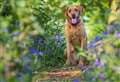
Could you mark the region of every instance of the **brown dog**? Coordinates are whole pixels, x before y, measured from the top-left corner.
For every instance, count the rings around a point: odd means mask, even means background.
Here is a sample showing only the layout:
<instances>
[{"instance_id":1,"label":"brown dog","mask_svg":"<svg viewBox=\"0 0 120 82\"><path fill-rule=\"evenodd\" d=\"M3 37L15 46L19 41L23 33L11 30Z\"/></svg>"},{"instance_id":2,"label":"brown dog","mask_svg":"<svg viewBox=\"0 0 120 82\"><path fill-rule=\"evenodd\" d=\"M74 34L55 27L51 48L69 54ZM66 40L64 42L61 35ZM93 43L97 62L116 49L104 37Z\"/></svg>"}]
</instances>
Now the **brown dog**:
<instances>
[{"instance_id":1,"label":"brown dog","mask_svg":"<svg viewBox=\"0 0 120 82\"><path fill-rule=\"evenodd\" d=\"M74 6L66 7L64 13L64 14L67 19L66 20L65 26L65 30L66 44L65 55L67 58L66 64L70 65L73 64L71 65L76 65L79 63L77 62L81 63L81 61L78 61L77 57L76 56L76 47L82 48L82 49L86 50L87 48L87 37L83 23L80 18L79 15L80 17L80 15L83 11L83 6L79 5L72 5Z\"/></svg>"}]
</instances>

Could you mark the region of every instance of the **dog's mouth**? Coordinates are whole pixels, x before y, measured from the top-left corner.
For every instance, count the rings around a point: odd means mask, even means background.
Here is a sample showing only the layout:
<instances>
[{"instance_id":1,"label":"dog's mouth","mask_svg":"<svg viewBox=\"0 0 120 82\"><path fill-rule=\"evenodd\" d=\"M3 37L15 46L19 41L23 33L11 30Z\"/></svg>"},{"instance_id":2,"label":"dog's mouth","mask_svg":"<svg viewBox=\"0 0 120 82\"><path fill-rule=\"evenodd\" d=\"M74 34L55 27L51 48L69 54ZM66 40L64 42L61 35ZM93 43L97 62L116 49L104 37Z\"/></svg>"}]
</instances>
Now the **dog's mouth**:
<instances>
[{"instance_id":1,"label":"dog's mouth","mask_svg":"<svg viewBox=\"0 0 120 82\"><path fill-rule=\"evenodd\" d=\"M71 24L73 25L77 25L80 21L80 19L76 17L75 18L71 18Z\"/></svg>"},{"instance_id":2,"label":"dog's mouth","mask_svg":"<svg viewBox=\"0 0 120 82\"><path fill-rule=\"evenodd\" d=\"M78 20L77 18L72 18L71 21L72 24L77 24Z\"/></svg>"},{"instance_id":3,"label":"dog's mouth","mask_svg":"<svg viewBox=\"0 0 120 82\"><path fill-rule=\"evenodd\" d=\"M76 16L74 13L71 18L70 16L68 19L68 22L72 25L76 25L80 22L79 15Z\"/></svg>"}]
</instances>

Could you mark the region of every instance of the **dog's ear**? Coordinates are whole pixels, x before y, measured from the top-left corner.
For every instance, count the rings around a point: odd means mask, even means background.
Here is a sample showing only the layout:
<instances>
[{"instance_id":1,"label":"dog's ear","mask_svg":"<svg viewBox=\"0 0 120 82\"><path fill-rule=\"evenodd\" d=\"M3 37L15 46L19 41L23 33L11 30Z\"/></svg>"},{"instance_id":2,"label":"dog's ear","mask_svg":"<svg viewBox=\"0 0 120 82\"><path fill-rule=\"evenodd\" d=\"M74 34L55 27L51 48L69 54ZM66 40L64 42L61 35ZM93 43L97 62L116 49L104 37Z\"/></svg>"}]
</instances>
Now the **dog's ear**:
<instances>
[{"instance_id":1,"label":"dog's ear","mask_svg":"<svg viewBox=\"0 0 120 82\"><path fill-rule=\"evenodd\" d=\"M80 4L80 12L82 12L83 14L84 10L84 5Z\"/></svg>"},{"instance_id":2,"label":"dog's ear","mask_svg":"<svg viewBox=\"0 0 120 82\"><path fill-rule=\"evenodd\" d=\"M68 17L67 16L68 12L67 14L68 10L69 7L68 6L64 6L63 9L64 16Z\"/></svg>"},{"instance_id":3,"label":"dog's ear","mask_svg":"<svg viewBox=\"0 0 120 82\"><path fill-rule=\"evenodd\" d=\"M82 13L83 13L85 8L86 7L82 4L76 6L79 8L81 14Z\"/></svg>"}]
</instances>

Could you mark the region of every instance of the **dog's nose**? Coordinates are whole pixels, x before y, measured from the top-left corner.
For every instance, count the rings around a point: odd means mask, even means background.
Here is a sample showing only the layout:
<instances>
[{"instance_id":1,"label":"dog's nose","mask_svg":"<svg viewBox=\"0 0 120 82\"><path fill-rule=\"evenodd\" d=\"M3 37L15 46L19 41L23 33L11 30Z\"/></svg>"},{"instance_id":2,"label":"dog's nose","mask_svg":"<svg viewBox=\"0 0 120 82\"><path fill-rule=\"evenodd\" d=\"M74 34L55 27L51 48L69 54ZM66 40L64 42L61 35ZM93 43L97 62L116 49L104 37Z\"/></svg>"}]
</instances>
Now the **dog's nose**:
<instances>
[{"instance_id":1,"label":"dog's nose","mask_svg":"<svg viewBox=\"0 0 120 82\"><path fill-rule=\"evenodd\" d=\"M72 18L75 18L75 14L72 14Z\"/></svg>"}]
</instances>

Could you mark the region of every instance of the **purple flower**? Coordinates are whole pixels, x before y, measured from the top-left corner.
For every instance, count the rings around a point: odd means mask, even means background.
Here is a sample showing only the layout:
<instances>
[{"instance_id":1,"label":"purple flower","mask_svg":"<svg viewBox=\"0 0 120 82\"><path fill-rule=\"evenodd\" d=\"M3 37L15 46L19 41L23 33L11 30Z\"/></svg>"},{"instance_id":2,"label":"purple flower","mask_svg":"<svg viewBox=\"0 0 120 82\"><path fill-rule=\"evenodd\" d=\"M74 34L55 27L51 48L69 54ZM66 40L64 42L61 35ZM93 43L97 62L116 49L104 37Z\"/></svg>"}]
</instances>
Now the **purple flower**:
<instances>
[{"instance_id":1,"label":"purple flower","mask_svg":"<svg viewBox=\"0 0 120 82\"><path fill-rule=\"evenodd\" d=\"M23 82L24 81L23 74L21 73L17 73L16 78L18 80L20 81L18 82Z\"/></svg>"},{"instance_id":2,"label":"purple flower","mask_svg":"<svg viewBox=\"0 0 120 82\"><path fill-rule=\"evenodd\" d=\"M109 32L106 31L102 32L102 34L107 35L108 33Z\"/></svg>"},{"instance_id":3,"label":"purple flower","mask_svg":"<svg viewBox=\"0 0 120 82\"><path fill-rule=\"evenodd\" d=\"M110 33L113 32L115 28L114 29L114 25L111 24L107 26L107 30L109 34Z\"/></svg>"},{"instance_id":4,"label":"purple flower","mask_svg":"<svg viewBox=\"0 0 120 82\"><path fill-rule=\"evenodd\" d=\"M102 81L104 81L105 77L104 73L100 73L99 75L99 79Z\"/></svg>"},{"instance_id":5,"label":"purple flower","mask_svg":"<svg viewBox=\"0 0 120 82\"><path fill-rule=\"evenodd\" d=\"M101 64L101 62L99 58L97 58L94 63L96 66L100 66Z\"/></svg>"},{"instance_id":6,"label":"purple flower","mask_svg":"<svg viewBox=\"0 0 120 82\"><path fill-rule=\"evenodd\" d=\"M77 78L72 81L74 82L79 82L79 78L78 80Z\"/></svg>"},{"instance_id":7,"label":"purple flower","mask_svg":"<svg viewBox=\"0 0 120 82\"><path fill-rule=\"evenodd\" d=\"M101 61L100 58L97 58L94 63L95 66L100 66L100 67L104 66L104 62Z\"/></svg>"},{"instance_id":8,"label":"purple flower","mask_svg":"<svg viewBox=\"0 0 120 82\"><path fill-rule=\"evenodd\" d=\"M44 53L41 51L39 51L39 55L43 55Z\"/></svg>"},{"instance_id":9,"label":"purple flower","mask_svg":"<svg viewBox=\"0 0 120 82\"><path fill-rule=\"evenodd\" d=\"M21 33L17 31L18 32L14 32L13 31L12 36L17 36Z\"/></svg>"},{"instance_id":10,"label":"purple flower","mask_svg":"<svg viewBox=\"0 0 120 82\"><path fill-rule=\"evenodd\" d=\"M120 32L116 32L115 35L115 37L120 38Z\"/></svg>"},{"instance_id":11,"label":"purple flower","mask_svg":"<svg viewBox=\"0 0 120 82\"><path fill-rule=\"evenodd\" d=\"M6 28L2 31L7 32L9 32L9 30L10 29Z\"/></svg>"},{"instance_id":12,"label":"purple flower","mask_svg":"<svg viewBox=\"0 0 120 82\"><path fill-rule=\"evenodd\" d=\"M97 41L93 40L89 42L87 46L87 48L94 48L96 46L94 45L96 42Z\"/></svg>"},{"instance_id":13,"label":"purple flower","mask_svg":"<svg viewBox=\"0 0 120 82\"><path fill-rule=\"evenodd\" d=\"M96 77L94 77L93 76L92 81L95 81L96 79Z\"/></svg>"},{"instance_id":14,"label":"purple flower","mask_svg":"<svg viewBox=\"0 0 120 82\"><path fill-rule=\"evenodd\" d=\"M43 52L36 49L36 48L31 47L30 46L29 51L31 54L43 55L44 53Z\"/></svg>"},{"instance_id":15,"label":"purple flower","mask_svg":"<svg viewBox=\"0 0 120 82\"><path fill-rule=\"evenodd\" d=\"M44 43L44 39L41 37L39 37L34 41L38 44L43 44Z\"/></svg>"},{"instance_id":16,"label":"purple flower","mask_svg":"<svg viewBox=\"0 0 120 82\"><path fill-rule=\"evenodd\" d=\"M29 50L30 53L34 54L38 54L40 52L38 50L32 47L30 47Z\"/></svg>"},{"instance_id":17,"label":"purple flower","mask_svg":"<svg viewBox=\"0 0 120 82\"><path fill-rule=\"evenodd\" d=\"M58 41L58 42L63 40L63 36L59 35L61 34L56 34L55 36L55 40Z\"/></svg>"},{"instance_id":18,"label":"purple flower","mask_svg":"<svg viewBox=\"0 0 120 82\"><path fill-rule=\"evenodd\" d=\"M94 45L97 41L102 40L102 37L101 37L97 35L87 46L87 48L94 48L96 46Z\"/></svg>"},{"instance_id":19,"label":"purple flower","mask_svg":"<svg viewBox=\"0 0 120 82\"><path fill-rule=\"evenodd\" d=\"M91 41L87 46L87 48L94 48L95 47Z\"/></svg>"},{"instance_id":20,"label":"purple flower","mask_svg":"<svg viewBox=\"0 0 120 82\"><path fill-rule=\"evenodd\" d=\"M96 42L103 39L101 38L103 37L98 36L97 35L94 39L95 43Z\"/></svg>"},{"instance_id":21,"label":"purple flower","mask_svg":"<svg viewBox=\"0 0 120 82\"><path fill-rule=\"evenodd\" d=\"M30 65L31 64L24 64L23 67L23 72L29 74L31 77L32 73L32 69Z\"/></svg>"}]
</instances>

